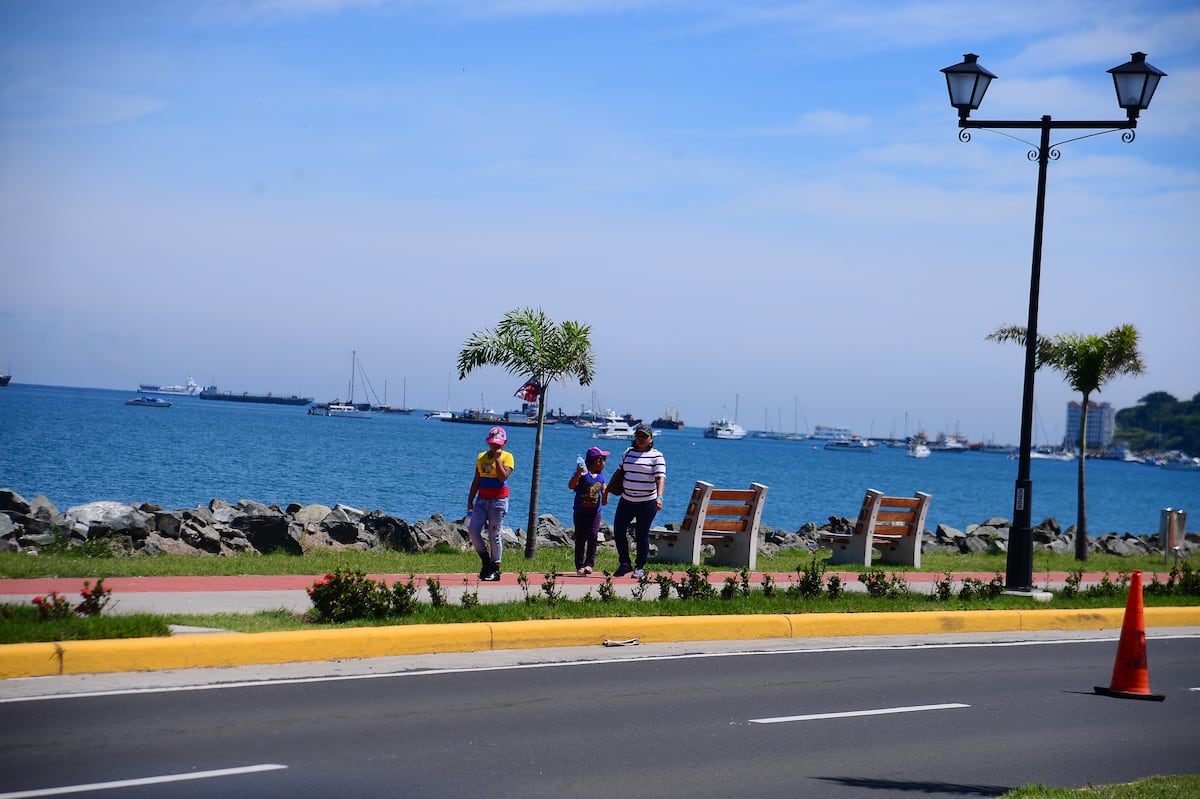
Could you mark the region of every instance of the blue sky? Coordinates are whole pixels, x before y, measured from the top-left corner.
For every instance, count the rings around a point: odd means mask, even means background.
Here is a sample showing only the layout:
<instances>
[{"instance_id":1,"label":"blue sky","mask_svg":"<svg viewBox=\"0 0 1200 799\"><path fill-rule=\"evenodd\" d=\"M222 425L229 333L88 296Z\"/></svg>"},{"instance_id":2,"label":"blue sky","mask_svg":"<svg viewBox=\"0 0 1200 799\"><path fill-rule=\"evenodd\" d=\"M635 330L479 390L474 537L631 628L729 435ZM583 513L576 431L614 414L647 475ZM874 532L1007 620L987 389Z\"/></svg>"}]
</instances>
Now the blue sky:
<instances>
[{"instance_id":1,"label":"blue sky","mask_svg":"<svg viewBox=\"0 0 1200 799\"><path fill-rule=\"evenodd\" d=\"M1023 352L983 340L997 325L1025 323L1037 170L1022 142L984 131L961 143L940 70L972 51L997 76L977 118L1121 119L1108 70L1139 50L1167 74L1130 145L1114 133L1066 144L1049 170L1040 331L1098 333L1127 322L1139 327L1148 375L1114 382L1099 397L1121 408L1158 389L1186 399L1200 390L1200 276L1200 10L1191 2L714 2L546 0L286 0L186 2L171 0L8 0L0 6L0 365L22 382L130 389L140 382L214 382L225 389L345 397L354 349L378 394L419 407L511 407L520 379L490 368L459 382L453 368L462 342L512 308L530 306L591 325L598 370L594 386L553 385L550 402L571 412L590 402L651 418L673 404L690 426L735 413L747 428L849 425L864 435L957 429L973 439L1018 440ZM1047 438L1061 437L1070 391L1055 373L1039 375L1037 402Z\"/></svg>"}]
</instances>

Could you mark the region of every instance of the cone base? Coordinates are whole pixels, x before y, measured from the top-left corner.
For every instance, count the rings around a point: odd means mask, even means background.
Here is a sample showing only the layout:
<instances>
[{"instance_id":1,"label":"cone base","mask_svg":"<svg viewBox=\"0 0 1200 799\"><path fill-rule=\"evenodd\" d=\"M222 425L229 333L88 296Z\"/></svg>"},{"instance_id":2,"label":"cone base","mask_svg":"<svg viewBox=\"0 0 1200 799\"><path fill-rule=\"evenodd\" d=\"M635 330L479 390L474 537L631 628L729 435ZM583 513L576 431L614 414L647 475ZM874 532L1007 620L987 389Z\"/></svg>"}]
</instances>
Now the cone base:
<instances>
[{"instance_id":1,"label":"cone base","mask_svg":"<svg viewBox=\"0 0 1200 799\"><path fill-rule=\"evenodd\" d=\"M1135 693L1124 691L1114 690L1106 687L1094 686L1094 693L1114 698L1133 699L1155 701L1164 701L1166 696L1150 693Z\"/></svg>"}]
</instances>

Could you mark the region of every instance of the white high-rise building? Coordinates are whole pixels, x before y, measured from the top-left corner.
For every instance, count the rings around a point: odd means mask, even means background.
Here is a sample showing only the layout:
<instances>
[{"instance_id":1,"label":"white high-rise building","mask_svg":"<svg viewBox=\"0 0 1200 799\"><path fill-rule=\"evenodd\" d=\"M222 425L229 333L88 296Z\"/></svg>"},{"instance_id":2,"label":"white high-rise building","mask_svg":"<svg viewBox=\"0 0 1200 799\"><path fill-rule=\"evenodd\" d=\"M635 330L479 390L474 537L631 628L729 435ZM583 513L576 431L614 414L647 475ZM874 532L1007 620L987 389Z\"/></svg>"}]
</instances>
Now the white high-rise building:
<instances>
[{"instance_id":1,"label":"white high-rise building","mask_svg":"<svg viewBox=\"0 0 1200 799\"><path fill-rule=\"evenodd\" d=\"M1115 428L1115 412L1110 403L1106 402L1100 403L1089 401L1086 437L1087 448L1107 449L1113 441ZM1067 417L1064 447L1073 449L1078 446L1082 413L1082 404L1076 400L1067 403Z\"/></svg>"}]
</instances>

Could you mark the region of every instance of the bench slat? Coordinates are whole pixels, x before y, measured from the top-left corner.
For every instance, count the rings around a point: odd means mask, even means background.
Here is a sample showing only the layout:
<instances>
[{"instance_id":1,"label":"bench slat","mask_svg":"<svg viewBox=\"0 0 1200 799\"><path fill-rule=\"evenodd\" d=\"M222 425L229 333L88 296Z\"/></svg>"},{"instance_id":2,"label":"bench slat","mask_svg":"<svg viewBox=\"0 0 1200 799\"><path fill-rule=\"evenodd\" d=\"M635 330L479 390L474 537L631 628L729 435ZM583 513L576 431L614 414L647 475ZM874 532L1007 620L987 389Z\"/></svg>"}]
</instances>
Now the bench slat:
<instances>
[{"instance_id":1,"label":"bench slat","mask_svg":"<svg viewBox=\"0 0 1200 799\"><path fill-rule=\"evenodd\" d=\"M747 522L746 520L736 520L714 519L710 518L706 520L702 533L706 534L710 532L741 532L745 530Z\"/></svg>"}]
</instances>

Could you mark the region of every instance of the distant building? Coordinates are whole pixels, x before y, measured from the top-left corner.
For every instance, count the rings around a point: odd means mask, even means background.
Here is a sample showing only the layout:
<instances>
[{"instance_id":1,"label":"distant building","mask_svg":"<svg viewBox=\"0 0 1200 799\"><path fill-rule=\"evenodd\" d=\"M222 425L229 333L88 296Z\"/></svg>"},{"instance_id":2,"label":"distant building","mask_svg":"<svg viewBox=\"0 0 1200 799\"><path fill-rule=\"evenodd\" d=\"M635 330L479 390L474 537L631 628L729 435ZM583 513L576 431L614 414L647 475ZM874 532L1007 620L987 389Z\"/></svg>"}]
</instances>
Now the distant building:
<instances>
[{"instance_id":1,"label":"distant building","mask_svg":"<svg viewBox=\"0 0 1200 799\"><path fill-rule=\"evenodd\" d=\"M1112 443L1115 429L1115 412L1109 402L1098 403L1089 401L1086 437L1087 448L1107 449ZM1080 434L1080 426L1082 414L1081 402L1071 401L1067 405L1067 417L1064 447L1073 449L1078 445Z\"/></svg>"}]
</instances>

